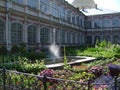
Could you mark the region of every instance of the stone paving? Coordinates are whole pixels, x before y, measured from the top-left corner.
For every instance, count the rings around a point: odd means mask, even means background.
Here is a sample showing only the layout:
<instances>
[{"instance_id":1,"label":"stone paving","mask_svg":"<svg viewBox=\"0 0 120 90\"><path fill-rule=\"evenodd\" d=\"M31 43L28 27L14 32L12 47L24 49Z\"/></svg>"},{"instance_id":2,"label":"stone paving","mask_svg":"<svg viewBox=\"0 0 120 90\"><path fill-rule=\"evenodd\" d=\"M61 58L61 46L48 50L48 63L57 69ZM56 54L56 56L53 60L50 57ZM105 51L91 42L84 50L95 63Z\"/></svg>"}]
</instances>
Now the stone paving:
<instances>
[{"instance_id":1,"label":"stone paving","mask_svg":"<svg viewBox=\"0 0 120 90\"><path fill-rule=\"evenodd\" d=\"M89 57L83 56L70 56L73 57L77 58L75 57L80 58L82 58L77 60L67 63L71 65L74 64L81 63L91 61L97 60L93 57ZM56 68L64 66L64 63L58 63L54 64L46 65L47 68Z\"/></svg>"}]
</instances>

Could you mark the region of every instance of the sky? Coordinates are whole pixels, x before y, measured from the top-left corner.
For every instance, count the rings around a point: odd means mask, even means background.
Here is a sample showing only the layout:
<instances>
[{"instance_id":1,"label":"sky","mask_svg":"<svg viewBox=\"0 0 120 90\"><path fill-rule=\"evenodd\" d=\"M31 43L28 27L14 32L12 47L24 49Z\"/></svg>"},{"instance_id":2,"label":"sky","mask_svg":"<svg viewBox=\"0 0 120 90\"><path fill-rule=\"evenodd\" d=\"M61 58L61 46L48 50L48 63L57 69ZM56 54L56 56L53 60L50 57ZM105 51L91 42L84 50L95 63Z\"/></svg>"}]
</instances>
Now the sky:
<instances>
[{"instance_id":1,"label":"sky","mask_svg":"<svg viewBox=\"0 0 120 90\"><path fill-rule=\"evenodd\" d=\"M116 11L119 11L120 13L120 0L94 0L97 5L104 8ZM65 0L68 1L70 3L74 2L72 1L74 0Z\"/></svg>"}]
</instances>

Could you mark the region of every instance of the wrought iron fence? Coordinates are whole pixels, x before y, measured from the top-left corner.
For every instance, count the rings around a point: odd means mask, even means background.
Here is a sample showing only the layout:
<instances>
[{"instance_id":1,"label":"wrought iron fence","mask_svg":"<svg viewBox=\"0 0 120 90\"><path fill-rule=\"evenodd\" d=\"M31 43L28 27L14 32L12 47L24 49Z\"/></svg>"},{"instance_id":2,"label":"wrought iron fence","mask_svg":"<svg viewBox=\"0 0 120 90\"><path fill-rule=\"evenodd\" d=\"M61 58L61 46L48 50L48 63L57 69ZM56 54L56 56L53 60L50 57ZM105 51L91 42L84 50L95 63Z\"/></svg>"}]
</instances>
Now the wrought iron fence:
<instances>
[{"instance_id":1,"label":"wrought iron fence","mask_svg":"<svg viewBox=\"0 0 120 90\"><path fill-rule=\"evenodd\" d=\"M115 77L113 82L112 80L112 82L107 84L103 83L92 83L91 80L89 80L86 82L76 81L70 80L66 80L57 78L53 78L49 77L36 75L25 73L14 71L12 71L4 69L0 69L0 90L98 90L100 89L95 89L98 88L103 88L101 89L99 90L103 90L120 90L119 88L120 86L118 82L118 79L120 78ZM109 89L103 89L105 86L110 86L110 89L109 88L109 87L107 88Z\"/></svg>"},{"instance_id":2,"label":"wrought iron fence","mask_svg":"<svg viewBox=\"0 0 120 90\"><path fill-rule=\"evenodd\" d=\"M3 89L3 69L0 69L0 90Z\"/></svg>"}]
</instances>

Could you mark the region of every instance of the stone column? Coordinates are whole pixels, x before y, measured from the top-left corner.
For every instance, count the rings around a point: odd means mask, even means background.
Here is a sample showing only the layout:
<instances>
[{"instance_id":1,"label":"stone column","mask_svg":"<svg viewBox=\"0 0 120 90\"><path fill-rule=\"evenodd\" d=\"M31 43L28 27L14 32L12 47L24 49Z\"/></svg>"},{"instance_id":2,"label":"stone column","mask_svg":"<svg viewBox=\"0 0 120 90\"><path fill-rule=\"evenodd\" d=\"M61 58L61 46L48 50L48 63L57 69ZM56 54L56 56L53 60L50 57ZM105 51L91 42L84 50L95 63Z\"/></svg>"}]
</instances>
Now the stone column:
<instances>
[{"instance_id":1,"label":"stone column","mask_svg":"<svg viewBox=\"0 0 120 90\"><path fill-rule=\"evenodd\" d=\"M10 44L11 42L11 35L9 34L11 34L10 30L11 32L11 27L10 23L11 25L10 20L10 14L9 7L10 9L10 4L9 0L7 0L6 3L6 34L5 32L6 36L6 44L7 50L10 50L11 48Z\"/></svg>"},{"instance_id":2,"label":"stone column","mask_svg":"<svg viewBox=\"0 0 120 90\"><path fill-rule=\"evenodd\" d=\"M38 25L37 32L37 42L40 44L41 43L40 38L40 25Z\"/></svg>"},{"instance_id":3,"label":"stone column","mask_svg":"<svg viewBox=\"0 0 120 90\"><path fill-rule=\"evenodd\" d=\"M71 31L71 45L73 42L73 33Z\"/></svg>"},{"instance_id":4,"label":"stone column","mask_svg":"<svg viewBox=\"0 0 120 90\"><path fill-rule=\"evenodd\" d=\"M23 33L24 37L24 42L27 43L28 43L28 35L27 30L28 32L27 27L27 16L25 19L24 28L24 32L23 30L24 34Z\"/></svg>"},{"instance_id":5,"label":"stone column","mask_svg":"<svg viewBox=\"0 0 120 90\"><path fill-rule=\"evenodd\" d=\"M84 28L84 19L82 19L82 28Z\"/></svg>"},{"instance_id":6,"label":"stone column","mask_svg":"<svg viewBox=\"0 0 120 90\"><path fill-rule=\"evenodd\" d=\"M40 0L38 0L37 9L40 10Z\"/></svg>"},{"instance_id":7,"label":"stone column","mask_svg":"<svg viewBox=\"0 0 120 90\"><path fill-rule=\"evenodd\" d=\"M61 27L59 31L60 37L60 45L62 45L62 29Z\"/></svg>"},{"instance_id":8,"label":"stone column","mask_svg":"<svg viewBox=\"0 0 120 90\"><path fill-rule=\"evenodd\" d=\"M75 26L77 23L77 18L75 14Z\"/></svg>"},{"instance_id":9,"label":"stone column","mask_svg":"<svg viewBox=\"0 0 120 90\"><path fill-rule=\"evenodd\" d=\"M25 13L28 13L28 7L27 6L28 0L24 0L24 4L26 5L25 9Z\"/></svg>"},{"instance_id":10,"label":"stone column","mask_svg":"<svg viewBox=\"0 0 120 90\"><path fill-rule=\"evenodd\" d=\"M112 24L113 20L112 15L110 15L110 26L108 26L112 28Z\"/></svg>"},{"instance_id":11,"label":"stone column","mask_svg":"<svg viewBox=\"0 0 120 90\"><path fill-rule=\"evenodd\" d=\"M95 43L95 35L93 35L92 38L92 45L96 44Z\"/></svg>"},{"instance_id":12,"label":"stone column","mask_svg":"<svg viewBox=\"0 0 120 90\"><path fill-rule=\"evenodd\" d=\"M52 2L54 1L50 0L50 11L49 11L52 16Z\"/></svg>"},{"instance_id":13,"label":"stone column","mask_svg":"<svg viewBox=\"0 0 120 90\"><path fill-rule=\"evenodd\" d=\"M78 35L79 37L79 32L77 32L76 35L76 42L78 46L79 43L78 38L79 40Z\"/></svg>"},{"instance_id":14,"label":"stone column","mask_svg":"<svg viewBox=\"0 0 120 90\"><path fill-rule=\"evenodd\" d=\"M96 28L95 27L94 24L94 20L92 18L92 29Z\"/></svg>"},{"instance_id":15,"label":"stone column","mask_svg":"<svg viewBox=\"0 0 120 90\"><path fill-rule=\"evenodd\" d=\"M65 30L65 44L67 44L67 32Z\"/></svg>"},{"instance_id":16,"label":"stone column","mask_svg":"<svg viewBox=\"0 0 120 90\"><path fill-rule=\"evenodd\" d=\"M27 21L27 17L26 15L24 25L23 38L25 45L26 43L26 48L28 48L28 32Z\"/></svg>"}]
</instances>

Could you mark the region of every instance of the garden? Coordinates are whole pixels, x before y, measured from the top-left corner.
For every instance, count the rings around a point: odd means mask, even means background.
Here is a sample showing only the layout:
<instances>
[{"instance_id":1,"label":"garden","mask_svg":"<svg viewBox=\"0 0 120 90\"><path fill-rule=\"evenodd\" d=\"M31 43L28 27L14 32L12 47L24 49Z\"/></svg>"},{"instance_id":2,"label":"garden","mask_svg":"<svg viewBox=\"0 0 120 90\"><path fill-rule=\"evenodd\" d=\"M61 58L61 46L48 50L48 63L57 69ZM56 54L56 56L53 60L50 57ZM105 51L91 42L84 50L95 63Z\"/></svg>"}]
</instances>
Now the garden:
<instances>
[{"instance_id":1,"label":"garden","mask_svg":"<svg viewBox=\"0 0 120 90\"><path fill-rule=\"evenodd\" d=\"M13 87L18 88L20 88L16 90L119 90L120 88L120 81L119 77L120 67L120 45L116 45L109 42L103 41L101 42L97 42L95 46L91 46L69 47L63 47L61 48L63 53L64 59L63 57L64 67L61 69L48 69L45 64L45 55L44 51L39 52L35 52L33 49L28 51L25 49L25 45L23 44L18 47L19 46L14 45L8 55L6 48L3 45L0 49L0 56L0 68L5 68L6 75L5 73L6 81L6 83L13 88ZM95 61L77 64L78 65L68 65L67 55L68 56L89 56L94 57L97 59ZM4 81L2 80L4 79L0 78L0 85L2 85ZM4 78L1 73L0 76ZM47 89L43 88L47 86Z\"/></svg>"}]
</instances>

